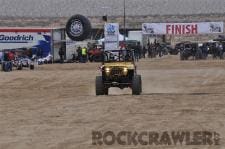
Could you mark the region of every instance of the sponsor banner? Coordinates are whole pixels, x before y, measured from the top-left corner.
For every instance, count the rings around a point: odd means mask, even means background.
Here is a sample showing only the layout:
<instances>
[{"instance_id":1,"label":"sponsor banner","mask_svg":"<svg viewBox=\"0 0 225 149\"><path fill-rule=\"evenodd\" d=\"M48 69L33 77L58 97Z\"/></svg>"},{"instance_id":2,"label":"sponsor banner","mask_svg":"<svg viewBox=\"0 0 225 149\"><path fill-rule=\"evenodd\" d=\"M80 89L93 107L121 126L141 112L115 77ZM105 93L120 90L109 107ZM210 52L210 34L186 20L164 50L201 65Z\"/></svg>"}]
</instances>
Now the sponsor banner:
<instances>
[{"instance_id":1,"label":"sponsor banner","mask_svg":"<svg viewBox=\"0 0 225 149\"><path fill-rule=\"evenodd\" d=\"M163 35L163 34L170 35L191 35L204 34L208 34L223 33L224 31L224 23L222 22L201 22L197 23L143 23L142 26L142 30L143 34L152 34L152 35L156 34Z\"/></svg>"},{"instance_id":2,"label":"sponsor banner","mask_svg":"<svg viewBox=\"0 0 225 149\"><path fill-rule=\"evenodd\" d=\"M45 56L49 54L51 50L51 32L47 30L43 30L43 32L40 31L42 30L38 30L38 32L35 32L35 30L30 30L26 32L25 28L24 31L20 32L20 30L19 30L15 32L8 30L7 31L2 29L1 31L0 29L0 51L6 49L12 49L31 48L36 48L40 50L42 56Z\"/></svg>"},{"instance_id":3,"label":"sponsor banner","mask_svg":"<svg viewBox=\"0 0 225 149\"><path fill-rule=\"evenodd\" d=\"M48 39L45 38L48 37L50 38L50 33L25 33L7 32L0 32L0 48L3 49L10 49L21 48L32 47L40 44L40 41L44 41L49 42Z\"/></svg>"},{"instance_id":4,"label":"sponsor banner","mask_svg":"<svg viewBox=\"0 0 225 149\"><path fill-rule=\"evenodd\" d=\"M6 34L8 33L2 34L0 32L0 43L29 43L34 41L34 36L33 36L30 34L16 34L10 33Z\"/></svg>"},{"instance_id":5,"label":"sponsor banner","mask_svg":"<svg viewBox=\"0 0 225 149\"><path fill-rule=\"evenodd\" d=\"M119 48L119 24L117 23L106 23L104 28L105 42L105 50L115 50Z\"/></svg>"}]
</instances>

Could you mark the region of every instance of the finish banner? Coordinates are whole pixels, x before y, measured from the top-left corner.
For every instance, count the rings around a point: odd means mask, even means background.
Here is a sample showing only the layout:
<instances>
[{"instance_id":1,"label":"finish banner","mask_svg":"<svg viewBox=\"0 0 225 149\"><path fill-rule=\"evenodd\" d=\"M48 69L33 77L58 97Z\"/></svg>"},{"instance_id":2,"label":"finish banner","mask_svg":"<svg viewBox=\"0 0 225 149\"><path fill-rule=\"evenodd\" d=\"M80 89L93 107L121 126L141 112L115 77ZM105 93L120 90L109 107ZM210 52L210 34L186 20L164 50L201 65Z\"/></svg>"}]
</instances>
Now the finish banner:
<instances>
[{"instance_id":1,"label":"finish banner","mask_svg":"<svg viewBox=\"0 0 225 149\"><path fill-rule=\"evenodd\" d=\"M199 22L197 23L143 23L142 26L142 30L143 34L168 35L191 35L204 34L208 34L223 33L224 29L224 23L222 22Z\"/></svg>"}]
</instances>

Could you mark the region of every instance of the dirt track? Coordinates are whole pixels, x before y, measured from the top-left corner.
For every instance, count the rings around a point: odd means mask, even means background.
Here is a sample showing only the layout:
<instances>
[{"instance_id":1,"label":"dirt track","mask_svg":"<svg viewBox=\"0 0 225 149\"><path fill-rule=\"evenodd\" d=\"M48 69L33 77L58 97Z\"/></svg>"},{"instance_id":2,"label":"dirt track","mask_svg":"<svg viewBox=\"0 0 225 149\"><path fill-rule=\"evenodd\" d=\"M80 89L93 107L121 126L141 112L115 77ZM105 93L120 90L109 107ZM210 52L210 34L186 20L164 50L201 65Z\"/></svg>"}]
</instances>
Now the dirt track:
<instances>
[{"instance_id":1,"label":"dirt track","mask_svg":"<svg viewBox=\"0 0 225 149\"><path fill-rule=\"evenodd\" d=\"M225 148L225 61L216 60L198 61L190 61L180 62L177 57L169 56L162 59L146 60L141 60L138 64L139 73L143 76L143 94L140 96L134 96L130 95L131 91L128 89L121 91L117 89L110 89L110 96L95 97L95 76L99 74L98 68L99 64L59 64L39 66L37 70L33 71L26 70L7 73L0 72L0 149L79 149L94 148L99 149L108 148L112 149L125 148L146 148L144 149L154 148ZM110 146L92 146L92 130L119 132L123 130L129 131L177 131L181 130L192 131L197 131L206 130L219 132L221 136L220 146L132 146L120 146L117 144Z\"/></svg>"}]
</instances>

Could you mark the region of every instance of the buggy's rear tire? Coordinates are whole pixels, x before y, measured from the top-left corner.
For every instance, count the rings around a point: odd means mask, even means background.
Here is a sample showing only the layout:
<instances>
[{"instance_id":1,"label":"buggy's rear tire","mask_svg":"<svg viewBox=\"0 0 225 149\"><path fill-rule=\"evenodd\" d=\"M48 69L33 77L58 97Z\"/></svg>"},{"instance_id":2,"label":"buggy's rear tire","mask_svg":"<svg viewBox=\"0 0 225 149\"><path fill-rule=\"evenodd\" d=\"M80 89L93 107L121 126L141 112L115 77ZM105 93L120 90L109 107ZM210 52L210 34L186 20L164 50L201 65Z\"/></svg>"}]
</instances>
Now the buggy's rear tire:
<instances>
[{"instance_id":1,"label":"buggy's rear tire","mask_svg":"<svg viewBox=\"0 0 225 149\"><path fill-rule=\"evenodd\" d=\"M71 40L77 41L81 41L87 39L91 32L91 24L89 20L85 17L81 15L77 14L78 15L75 15L70 18L69 19L66 24L66 32L68 36Z\"/></svg>"},{"instance_id":2,"label":"buggy's rear tire","mask_svg":"<svg viewBox=\"0 0 225 149\"><path fill-rule=\"evenodd\" d=\"M134 75L132 81L132 94L135 95L140 95L140 94L142 90L141 83L141 79L140 75Z\"/></svg>"},{"instance_id":3,"label":"buggy's rear tire","mask_svg":"<svg viewBox=\"0 0 225 149\"><path fill-rule=\"evenodd\" d=\"M105 94L105 90L103 82L102 76L98 76L97 75L95 84L96 86L96 93L97 97L99 95L104 95Z\"/></svg>"},{"instance_id":4,"label":"buggy's rear tire","mask_svg":"<svg viewBox=\"0 0 225 149\"><path fill-rule=\"evenodd\" d=\"M139 77L140 85L140 93L142 93L142 82L141 75L137 75L138 79Z\"/></svg>"},{"instance_id":5,"label":"buggy's rear tire","mask_svg":"<svg viewBox=\"0 0 225 149\"><path fill-rule=\"evenodd\" d=\"M34 64L30 65L30 70L34 70L34 65L32 65Z\"/></svg>"},{"instance_id":6,"label":"buggy's rear tire","mask_svg":"<svg viewBox=\"0 0 225 149\"><path fill-rule=\"evenodd\" d=\"M180 60L183 60L181 61L185 60L184 55L183 57L183 53L180 53Z\"/></svg>"},{"instance_id":7,"label":"buggy's rear tire","mask_svg":"<svg viewBox=\"0 0 225 149\"><path fill-rule=\"evenodd\" d=\"M17 70L22 70L23 68L22 64L18 64L17 66Z\"/></svg>"},{"instance_id":8,"label":"buggy's rear tire","mask_svg":"<svg viewBox=\"0 0 225 149\"><path fill-rule=\"evenodd\" d=\"M104 95L108 95L109 89L110 88L104 88Z\"/></svg>"}]
</instances>

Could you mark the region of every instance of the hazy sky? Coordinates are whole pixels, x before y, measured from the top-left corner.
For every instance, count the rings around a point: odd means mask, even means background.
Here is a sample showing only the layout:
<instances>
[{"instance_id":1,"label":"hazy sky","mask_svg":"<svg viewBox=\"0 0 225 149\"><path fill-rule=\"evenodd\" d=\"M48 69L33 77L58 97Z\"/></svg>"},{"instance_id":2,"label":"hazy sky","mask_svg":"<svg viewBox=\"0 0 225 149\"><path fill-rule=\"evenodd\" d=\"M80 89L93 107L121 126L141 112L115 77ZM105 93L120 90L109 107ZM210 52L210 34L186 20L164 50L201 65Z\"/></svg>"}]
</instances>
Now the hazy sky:
<instances>
[{"instance_id":1,"label":"hazy sky","mask_svg":"<svg viewBox=\"0 0 225 149\"><path fill-rule=\"evenodd\" d=\"M109 15L123 15L123 0L0 0L0 16L14 16L25 17L23 16L30 17L62 17L66 16L67 17L79 13L84 15L93 16L99 16L105 13ZM162 15L173 14L200 14L221 13L225 13L225 0L126 0L126 11L128 15L154 15L158 14Z\"/></svg>"}]
</instances>

